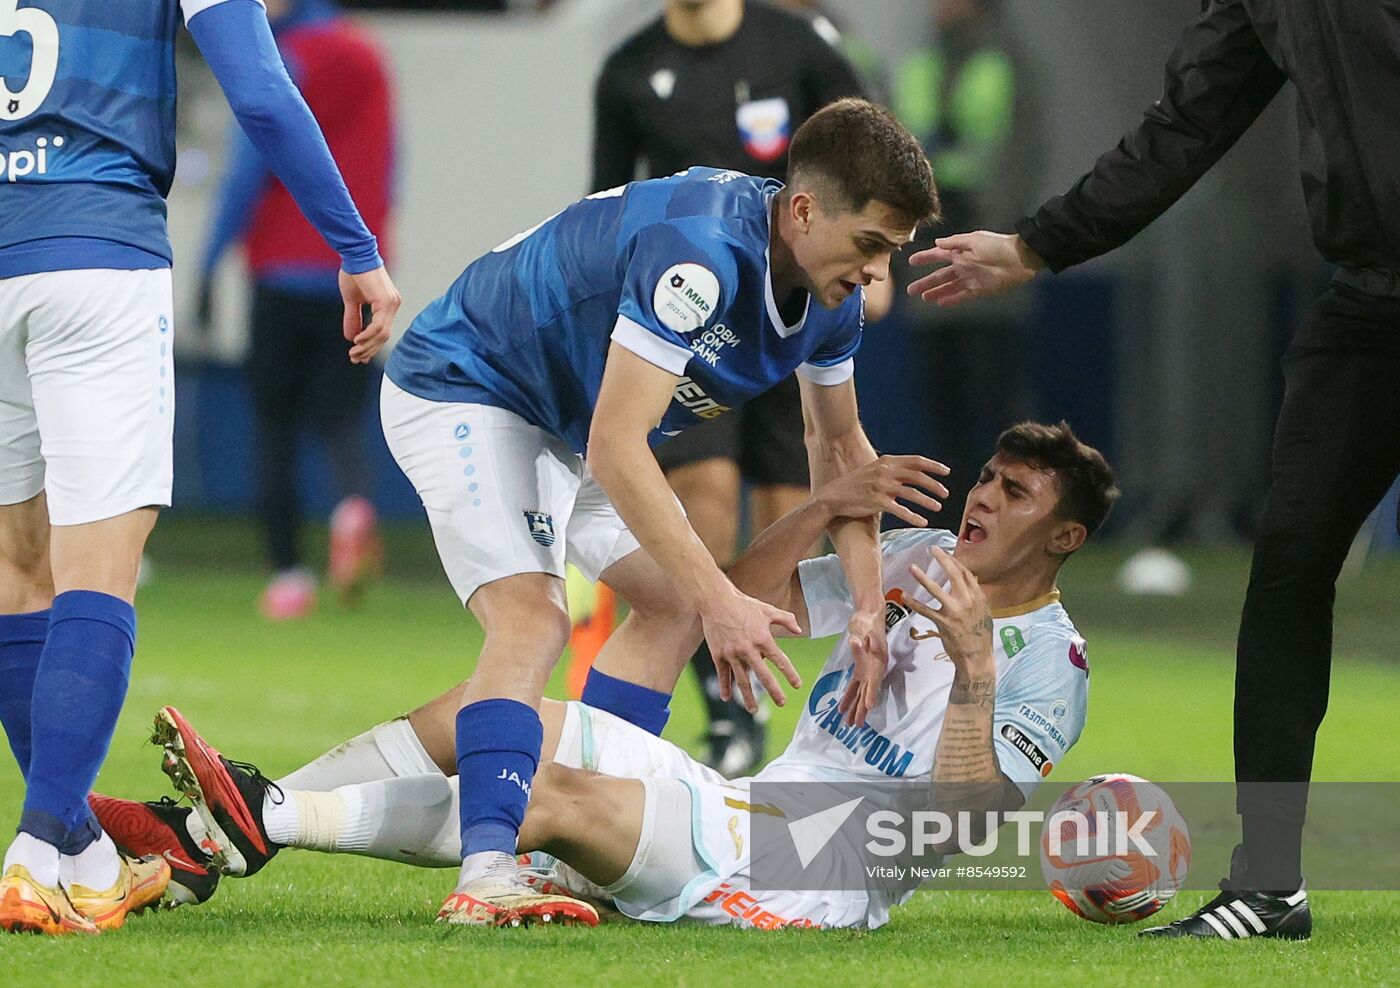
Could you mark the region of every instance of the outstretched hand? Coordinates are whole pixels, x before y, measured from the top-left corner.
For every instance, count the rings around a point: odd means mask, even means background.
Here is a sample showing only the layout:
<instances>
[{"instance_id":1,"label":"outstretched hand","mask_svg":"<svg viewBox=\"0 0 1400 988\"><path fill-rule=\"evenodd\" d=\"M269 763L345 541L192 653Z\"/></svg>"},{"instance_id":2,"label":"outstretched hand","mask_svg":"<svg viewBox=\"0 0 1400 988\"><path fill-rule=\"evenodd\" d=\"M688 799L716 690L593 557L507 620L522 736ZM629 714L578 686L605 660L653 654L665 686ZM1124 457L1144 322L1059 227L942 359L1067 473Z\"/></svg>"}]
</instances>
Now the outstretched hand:
<instances>
[{"instance_id":1,"label":"outstretched hand","mask_svg":"<svg viewBox=\"0 0 1400 988\"><path fill-rule=\"evenodd\" d=\"M933 512L941 511L942 503L939 499L948 497L948 490L937 478L949 476L950 470L946 465L922 456L885 454L824 485L817 494L834 517L863 518L889 513L916 527L925 527L928 520L899 501L904 500Z\"/></svg>"},{"instance_id":2,"label":"outstretched hand","mask_svg":"<svg viewBox=\"0 0 1400 988\"><path fill-rule=\"evenodd\" d=\"M914 254L909 261L917 267L941 262L944 266L910 284L907 290L910 295L945 307L1002 293L1029 281L1044 265L1044 261L1017 235L981 231L936 239L934 247Z\"/></svg>"},{"instance_id":3,"label":"outstretched hand","mask_svg":"<svg viewBox=\"0 0 1400 988\"><path fill-rule=\"evenodd\" d=\"M786 695L769 665L780 672L792 688L801 687L801 679L793 665L774 640L772 629L775 625L793 635L801 635L801 627L791 613L732 589L728 592L708 601L701 611L703 632L718 674L721 699L728 701L738 692L746 709L751 713L757 713L758 703L751 684L754 677L780 708L786 703Z\"/></svg>"},{"instance_id":4,"label":"outstretched hand","mask_svg":"<svg viewBox=\"0 0 1400 988\"><path fill-rule=\"evenodd\" d=\"M946 589L915 564L910 566L910 573L939 605L938 609L931 608L911 597L906 602L911 610L935 624L944 649L955 667L961 671L979 663L991 661L993 653L993 619L988 601L976 577L951 554L936 545L931 550L932 559L940 564L948 581Z\"/></svg>"}]
</instances>

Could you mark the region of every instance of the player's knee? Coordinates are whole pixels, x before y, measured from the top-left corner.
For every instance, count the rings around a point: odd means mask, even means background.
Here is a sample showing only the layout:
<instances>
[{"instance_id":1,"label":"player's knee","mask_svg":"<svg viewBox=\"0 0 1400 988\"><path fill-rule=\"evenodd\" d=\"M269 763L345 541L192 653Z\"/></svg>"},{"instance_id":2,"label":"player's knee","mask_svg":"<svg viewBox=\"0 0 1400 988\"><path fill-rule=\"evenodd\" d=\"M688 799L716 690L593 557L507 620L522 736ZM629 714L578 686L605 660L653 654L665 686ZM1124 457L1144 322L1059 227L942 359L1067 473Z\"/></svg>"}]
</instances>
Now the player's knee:
<instances>
[{"instance_id":1,"label":"player's knee","mask_svg":"<svg viewBox=\"0 0 1400 988\"><path fill-rule=\"evenodd\" d=\"M685 602L676 594L668 592L667 588L658 586L641 595L635 600L629 599L628 603L635 620L660 628L673 629L677 632L692 624L699 630L699 616L697 611Z\"/></svg>"},{"instance_id":2,"label":"player's knee","mask_svg":"<svg viewBox=\"0 0 1400 988\"><path fill-rule=\"evenodd\" d=\"M46 518L39 518L35 524L25 524L32 519L15 517L6 519L0 530L0 612L20 612L40 610L48 607L54 595L54 585L50 559L49 529Z\"/></svg>"},{"instance_id":3,"label":"player's knee","mask_svg":"<svg viewBox=\"0 0 1400 988\"><path fill-rule=\"evenodd\" d=\"M566 605L552 603L532 616L525 628L527 636L536 641L547 642L551 653L557 658L568 644L572 631L572 622Z\"/></svg>"},{"instance_id":4,"label":"player's knee","mask_svg":"<svg viewBox=\"0 0 1400 988\"><path fill-rule=\"evenodd\" d=\"M46 553L38 557L4 558L0 562L0 613L25 613L43 610L51 606L55 593L54 582Z\"/></svg>"},{"instance_id":5,"label":"player's knee","mask_svg":"<svg viewBox=\"0 0 1400 988\"><path fill-rule=\"evenodd\" d=\"M589 818L589 804L596 773L551 762L540 766L534 778L526 823L532 840L543 846L568 837L570 828Z\"/></svg>"},{"instance_id":6,"label":"player's knee","mask_svg":"<svg viewBox=\"0 0 1400 988\"><path fill-rule=\"evenodd\" d=\"M27 540L20 544L6 545L0 555L0 566L4 566L10 573L13 579L28 585L44 582L52 583L49 562L47 541Z\"/></svg>"},{"instance_id":7,"label":"player's knee","mask_svg":"<svg viewBox=\"0 0 1400 988\"><path fill-rule=\"evenodd\" d=\"M674 590L669 580L661 578L630 581L624 590L619 588L619 594L627 603L630 611L629 620L646 623L651 630L680 629L692 623L699 628L699 616L695 608L687 603Z\"/></svg>"},{"instance_id":8,"label":"player's knee","mask_svg":"<svg viewBox=\"0 0 1400 988\"><path fill-rule=\"evenodd\" d=\"M533 587L522 584L513 589L504 585L520 578L485 586L472 597L471 608L483 627L488 643L551 656L556 660L568 642L572 628L561 581L551 577L549 583L540 583Z\"/></svg>"}]
</instances>

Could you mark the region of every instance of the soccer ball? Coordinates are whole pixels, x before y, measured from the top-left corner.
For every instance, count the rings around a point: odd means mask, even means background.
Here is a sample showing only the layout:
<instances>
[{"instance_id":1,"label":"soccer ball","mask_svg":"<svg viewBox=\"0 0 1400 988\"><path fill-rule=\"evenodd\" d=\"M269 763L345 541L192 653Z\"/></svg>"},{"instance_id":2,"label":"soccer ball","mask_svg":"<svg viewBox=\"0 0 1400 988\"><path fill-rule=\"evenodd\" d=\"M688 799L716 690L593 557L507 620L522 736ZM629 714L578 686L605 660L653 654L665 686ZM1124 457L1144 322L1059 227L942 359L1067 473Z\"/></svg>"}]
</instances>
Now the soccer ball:
<instances>
[{"instance_id":1,"label":"soccer ball","mask_svg":"<svg viewBox=\"0 0 1400 988\"><path fill-rule=\"evenodd\" d=\"M1133 775L1120 773L1095 776L1070 788L1051 809L1041 836L1041 871L1052 894L1078 917L1105 924L1132 923L1154 914L1172 899L1184 881L1191 856L1188 827L1167 794L1160 787Z\"/></svg>"}]
</instances>

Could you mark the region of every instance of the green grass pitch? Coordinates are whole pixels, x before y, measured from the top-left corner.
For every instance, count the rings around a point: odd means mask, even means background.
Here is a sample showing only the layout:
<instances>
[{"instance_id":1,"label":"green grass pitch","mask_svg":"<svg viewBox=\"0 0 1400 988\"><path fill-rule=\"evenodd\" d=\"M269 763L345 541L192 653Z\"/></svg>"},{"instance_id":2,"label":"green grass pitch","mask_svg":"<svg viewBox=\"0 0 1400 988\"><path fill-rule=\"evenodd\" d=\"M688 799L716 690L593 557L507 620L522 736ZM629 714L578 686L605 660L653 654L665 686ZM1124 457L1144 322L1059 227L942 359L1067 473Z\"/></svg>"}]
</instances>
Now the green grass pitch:
<instances>
[{"instance_id":1,"label":"green grass pitch","mask_svg":"<svg viewBox=\"0 0 1400 988\"><path fill-rule=\"evenodd\" d=\"M1400 965L1400 893L1324 892L1313 895L1318 928L1311 943L1168 943L1139 941L1133 927L1105 928L1076 919L1044 892L922 892L880 932L777 932L616 924L595 930L551 929L496 931L445 929L431 920L454 875L353 858L287 852L255 879L226 882L207 906L137 917L125 930L90 941L0 937L0 985L365 985L599 983L985 984L1065 979L1134 984L1395 983ZM394 579L352 614L330 606L302 625L270 627L253 613L259 581L250 571L211 572L206 560L227 558L221 545L251 541L246 531L215 526L192 531L187 520L156 534L157 578L140 596L140 648L126 709L98 788L116 795L151 799L170 790L146 739L153 710L162 703L178 704L215 745L276 777L349 736L442 690L469 672L480 636L457 606L421 541L409 537L395 557ZM1198 580L1190 596L1173 601L1131 600L1117 593L1110 578L1122 555L1102 551L1073 562L1063 582L1065 601L1090 644L1093 672L1089 722L1082 740L1050 780L1065 784L1099 771L1122 770L1161 780L1229 779L1233 633L1248 560L1238 553L1191 556ZM1400 734L1390 728L1400 707L1400 670L1393 649L1400 636L1400 565L1384 561L1341 589L1331 705L1317 754L1316 777L1349 780L1400 780ZM699 735L699 701L685 683L667 736L685 744ZM17 770L0 760L0 811L16 820L22 793ZM790 652L809 680L824 654L820 644L796 643ZM785 741L796 713L792 707L774 716L771 754ZM1204 894L1186 891L1161 914L1170 919L1196 907Z\"/></svg>"}]
</instances>

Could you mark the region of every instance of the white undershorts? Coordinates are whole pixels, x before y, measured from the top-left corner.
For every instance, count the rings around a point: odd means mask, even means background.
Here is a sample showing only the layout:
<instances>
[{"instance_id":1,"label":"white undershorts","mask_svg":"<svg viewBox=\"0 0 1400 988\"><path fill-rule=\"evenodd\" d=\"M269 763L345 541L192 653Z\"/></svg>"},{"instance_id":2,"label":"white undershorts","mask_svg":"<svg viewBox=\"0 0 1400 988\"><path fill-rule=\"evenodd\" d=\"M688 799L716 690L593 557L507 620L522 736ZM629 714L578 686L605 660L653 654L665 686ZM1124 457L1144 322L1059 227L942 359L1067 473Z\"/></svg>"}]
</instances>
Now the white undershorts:
<instances>
[{"instance_id":1,"label":"white undershorts","mask_svg":"<svg viewBox=\"0 0 1400 988\"><path fill-rule=\"evenodd\" d=\"M61 527L113 518L140 507L171 504L174 400L172 285L170 269L124 270L94 269L50 272L0 279L0 506L21 503L46 490L50 523Z\"/></svg>"},{"instance_id":2,"label":"white undershorts","mask_svg":"<svg viewBox=\"0 0 1400 988\"><path fill-rule=\"evenodd\" d=\"M752 890L753 845L750 836L750 812L771 812L771 807L750 808L750 779L728 780L674 745L609 713L572 701L567 712L555 761L612 776L642 780L646 793L641 837L632 863L622 878L604 891L616 909L632 919L654 922L686 921L710 925L733 925L767 929L787 926L834 927L876 927L887 921L888 909L862 891ZM567 868L560 868L564 885L581 884Z\"/></svg>"},{"instance_id":3,"label":"white undershorts","mask_svg":"<svg viewBox=\"0 0 1400 988\"><path fill-rule=\"evenodd\" d=\"M590 580L596 580L604 570L640 547L580 457L561 441L507 410L479 404L431 401L405 392L385 376L381 391L381 421L389 449L423 501L444 570L464 605L480 586L512 575L542 572L564 578L566 562L574 565Z\"/></svg>"}]
</instances>

